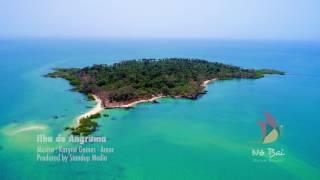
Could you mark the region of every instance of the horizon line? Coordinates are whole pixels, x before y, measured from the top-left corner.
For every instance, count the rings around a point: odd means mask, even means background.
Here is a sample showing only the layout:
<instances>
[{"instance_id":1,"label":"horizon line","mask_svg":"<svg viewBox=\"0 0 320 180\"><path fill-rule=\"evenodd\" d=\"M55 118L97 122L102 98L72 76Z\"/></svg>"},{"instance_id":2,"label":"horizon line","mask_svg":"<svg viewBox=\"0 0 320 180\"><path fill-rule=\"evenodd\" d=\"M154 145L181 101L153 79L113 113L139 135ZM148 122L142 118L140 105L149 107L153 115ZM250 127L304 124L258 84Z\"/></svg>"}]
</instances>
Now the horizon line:
<instances>
[{"instance_id":1,"label":"horizon line","mask_svg":"<svg viewBox=\"0 0 320 180\"><path fill-rule=\"evenodd\" d=\"M310 42L320 42L320 38L318 39L292 39L264 38L234 38L230 37L230 38L223 37L217 38L219 37L126 37L124 36L120 37L92 36L19 36L1 37L0 35L0 40L202 40L223 41L289 41Z\"/></svg>"}]
</instances>

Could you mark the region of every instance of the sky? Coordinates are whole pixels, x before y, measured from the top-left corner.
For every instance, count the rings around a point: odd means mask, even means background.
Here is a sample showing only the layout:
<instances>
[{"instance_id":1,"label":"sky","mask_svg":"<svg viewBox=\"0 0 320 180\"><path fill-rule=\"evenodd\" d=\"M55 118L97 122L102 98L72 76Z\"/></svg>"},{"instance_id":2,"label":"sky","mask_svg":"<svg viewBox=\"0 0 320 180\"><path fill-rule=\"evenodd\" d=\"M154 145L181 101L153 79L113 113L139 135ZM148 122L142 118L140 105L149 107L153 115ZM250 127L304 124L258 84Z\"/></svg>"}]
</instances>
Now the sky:
<instances>
[{"instance_id":1,"label":"sky","mask_svg":"<svg viewBox=\"0 0 320 180\"><path fill-rule=\"evenodd\" d=\"M320 0L0 0L0 38L32 37L75 38L81 37L98 38L205 38L228 39L263 39L320 40Z\"/></svg>"}]
</instances>

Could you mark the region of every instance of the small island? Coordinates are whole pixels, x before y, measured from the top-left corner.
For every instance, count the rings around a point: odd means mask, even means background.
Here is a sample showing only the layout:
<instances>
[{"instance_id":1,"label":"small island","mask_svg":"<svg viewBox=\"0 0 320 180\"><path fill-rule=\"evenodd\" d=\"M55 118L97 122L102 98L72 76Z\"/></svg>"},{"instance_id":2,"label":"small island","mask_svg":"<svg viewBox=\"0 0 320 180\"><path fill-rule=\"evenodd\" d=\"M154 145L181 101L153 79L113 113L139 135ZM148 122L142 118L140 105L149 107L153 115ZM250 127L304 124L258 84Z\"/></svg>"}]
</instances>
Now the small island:
<instances>
[{"instance_id":1,"label":"small island","mask_svg":"<svg viewBox=\"0 0 320 180\"><path fill-rule=\"evenodd\" d=\"M222 80L239 78L252 79L262 78L266 74L276 74L283 75L284 72L271 69L262 69L258 70L241 68L237 66L229 65L216 62L210 62L205 60L180 58L167 58L163 59L154 59L126 60L110 65L94 65L90 67L78 68L57 68L52 72L46 75L47 77L58 78L63 78L69 81L74 88L74 90L85 94L89 99L96 100L99 107L95 107L95 111L105 108L127 108L132 107L139 103L146 102L158 102L155 100L164 97L196 99L201 95L205 93L205 86L210 82L217 79ZM95 130L97 125L93 123L85 123L91 125L89 130L81 126L85 122L92 119L91 116L97 114L97 112L78 118L78 128L73 128L73 134L82 134L86 135L90 133L90 129ZM81 129L86 129L85 133L81 133Z\"/></svg>"}]
</instances>

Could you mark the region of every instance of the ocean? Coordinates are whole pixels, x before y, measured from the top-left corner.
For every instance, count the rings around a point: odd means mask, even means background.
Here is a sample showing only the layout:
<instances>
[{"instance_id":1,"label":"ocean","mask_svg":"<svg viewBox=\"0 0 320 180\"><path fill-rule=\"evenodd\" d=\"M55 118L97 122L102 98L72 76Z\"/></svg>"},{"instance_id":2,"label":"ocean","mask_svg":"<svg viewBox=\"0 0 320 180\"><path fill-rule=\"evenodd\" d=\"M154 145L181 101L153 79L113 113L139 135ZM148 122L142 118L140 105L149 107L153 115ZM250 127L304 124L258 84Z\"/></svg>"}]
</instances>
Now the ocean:
<instances>
[{"instance_id":1,"label":"ocean","mask_svg":"<svg viewBox=\"0 0 320 180\"><path fill-rule=\"evenodd\" d=\"M152 180L173 179L177 180L248 179L320 179L320 143L319 119L320 97L320 42L294 41L227 40L137 39L14 39L0 41L0 68L0 179L69 179ZM43 76L56 67L83 67L95 64L110 64L128 59L160 58L175 57L198 58L240 66L246 68L271 68L285 71L287 75L268 75L264 78L251 80L231 80L217 81L207 86L208 93L196 100L162 98L159 104L145 103L131 109L107 109L102 113L110 116L98 119L99 129L92 135L108 137L103 146L113 148L114 152L108 154L108 161L76 162L38 161L37 156L37 146L55 147L61 145L67 147L78 147L72 143L39 143L36 138L40 134L55 137L59 135L69 137L64 128L75 124L75 120L78 115L89 110L95 103L86 99L82 94L72 91L68 82L62 79L47 78ZM269 144L261 144L261 130L257 120L265 120L264 112L270 112L280 126L280 136L276 142ZM81 147L101 148L101 143L87 143ZM265 153L257 155L257 151Z\"/></svg>"}]
</instances>

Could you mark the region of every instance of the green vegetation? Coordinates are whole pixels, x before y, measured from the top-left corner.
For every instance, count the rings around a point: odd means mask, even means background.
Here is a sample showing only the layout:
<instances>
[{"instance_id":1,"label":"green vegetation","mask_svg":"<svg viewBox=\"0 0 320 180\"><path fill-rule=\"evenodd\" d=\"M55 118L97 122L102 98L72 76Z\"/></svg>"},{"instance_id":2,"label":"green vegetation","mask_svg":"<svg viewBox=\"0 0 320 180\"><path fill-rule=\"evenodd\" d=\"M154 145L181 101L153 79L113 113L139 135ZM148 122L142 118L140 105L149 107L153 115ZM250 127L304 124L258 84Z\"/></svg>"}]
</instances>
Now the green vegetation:
<instances>
[{"instance_id":1,"label":"green vegetation","mask_svg":"<svg viewBox=\"0 0 320 180\"><path fill-rule=\"evenodd\" d=\"M260 70L256 70L256 74L257 78L264 77L265 74L272 74L285 75L285 72L280 71L271 69L262 69Z\"/></svg>"},{"instance_id":2,"label":"green vegetation","mask_svg":"<svg viewBox=\"0 0 320 180\"><path fill-rule=\"evenodd\" d=\"M96 129L98 125L97 122L94 121L94 119L97 119L101 117L101 114L99 113L92 115L88 117L80 119L79 125L76 127L65 127L65 130L71 130L71 134L74 135L78 136L82 135L83 136L87 136L94 132Z\"/></svg>"},{"instance_id":3,"label":"green vegetation","mask_svg":"<svg viewBox=\"0 0 320 180\"><path fill-rule=\"evenodd\" d=\"M196 59L168 58L170 59L148 59L124 61L110 65L94 65L90 67L81 68L58 68L53 72L46 75L49 77L59 77L67 80L74 86L76 90L87 95L92 94L96 95L102 100L105 107L112 107L112 103L124 103L159 95L174 97L181 97L195 99L204 92L203 81L216 78L221 79L246 78L260 78L267 74L284 74L283 72L267 69L258 70L250 69L244 69L236 66Z\"/></svg>"},{"instance_id":4,"label":"green vegetation","mask_svg":"<svg viewBox=\"0 0 320 180\"><path fill-rule=\"evenodd\" d=\"M91 101L95 100L94 96L91 94L87 94L87 97L89 101Z\"/></svg>"}]
</instances>

